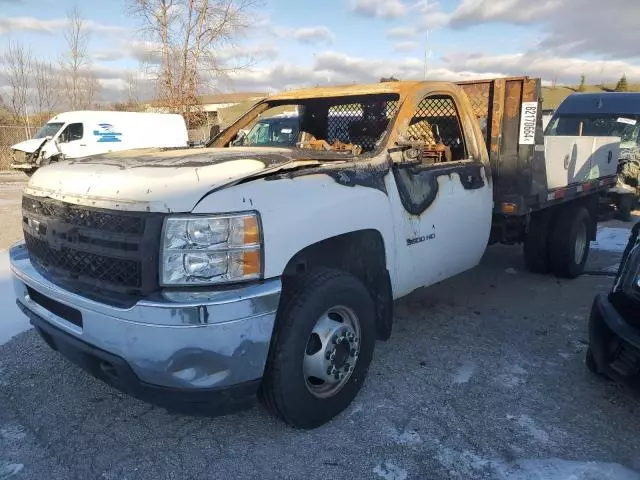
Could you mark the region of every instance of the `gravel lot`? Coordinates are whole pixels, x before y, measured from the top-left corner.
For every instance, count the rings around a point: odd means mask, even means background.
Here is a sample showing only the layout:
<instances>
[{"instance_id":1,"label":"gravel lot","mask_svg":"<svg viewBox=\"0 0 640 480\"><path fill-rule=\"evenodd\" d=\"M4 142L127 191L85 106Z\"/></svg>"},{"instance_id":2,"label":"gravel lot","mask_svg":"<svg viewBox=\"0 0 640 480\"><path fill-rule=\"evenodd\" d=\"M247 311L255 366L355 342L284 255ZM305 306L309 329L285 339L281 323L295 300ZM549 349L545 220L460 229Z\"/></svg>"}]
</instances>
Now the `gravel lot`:
<instances>
[{"instance_id":1,"label":"gravel lot","mask_svg":"<svg viewBox=\"0 0 640 480\"><path fill-rule=\"evenodd\" d=\"M294 431L270 417L260 406L232 416L213 418L172 415L121 394L91 378L48 348L31 330L16 336L0 347L0 479L282 479L534 479L640 479L640 396L618 385L593 376L584 368L587 317L594 294L608 290L612 280L601 272L616 263L620 253L594 250L588 269L596 274L569 281L525 273L519 248L496 246L489 248L479 268L427 289L420 290L397 303L393 336L389 342L378 343L368 381L352 406L332 423L311 432ZM0 176L0 249L20 237L19 194L23 184L15 174ZM17 317L6 274L0 280L0 301L4 302L0 324ZM610 227L629 228L629 224L608 223Z\"/></svg>"}]
</instances>

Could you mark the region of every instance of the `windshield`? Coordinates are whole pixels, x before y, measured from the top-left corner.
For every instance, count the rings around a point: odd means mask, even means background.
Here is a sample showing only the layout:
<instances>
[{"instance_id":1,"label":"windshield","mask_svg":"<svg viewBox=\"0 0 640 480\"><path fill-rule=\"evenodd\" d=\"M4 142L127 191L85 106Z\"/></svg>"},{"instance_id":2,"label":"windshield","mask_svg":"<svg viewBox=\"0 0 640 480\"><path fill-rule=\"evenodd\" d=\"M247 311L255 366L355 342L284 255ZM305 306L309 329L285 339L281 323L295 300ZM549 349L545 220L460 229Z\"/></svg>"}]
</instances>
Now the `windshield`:
<instances>
[{"instance_id":1,"label":"windshield","mask_svg":"<svg viewBox=\"0 0 640 480\"><path fill-rule=\"evenodd\" d=\"M377 94L328 98L297 99L290 102L267 102L268 108L233 139L229 146L282 147L364 153L375 151L384 139L399 106L399 94Z\"/></svg>"},{"instance_id":2,"label":"windshield","mask_svg":"<svg viewBox=\"0 0 640 480\"><path fill-rule=\"evenodd\" d=\"M552 119L547 128L546 135L553 136L613 136L621 138L620 148L625 149L636 148L640 146L640 115L612 115L560 115ZM580 125L582 122L582 131L580 134Z\"/></svg>"},{"instance_id":3,"label":"windshield","mask_svg":"<svg viewBox=\"0 0 640 480\"><path fill-rule=\"evenodd\" d=\"M38 139L44 138L50 136L54 136L60 129L65 123L61 123L51 122L52 123L47 123L40 128L36 133L33 138Z\"/></svg>"},{"instance_id":4,"label":"windshield","mask_svg":"<svg viewBox=\"0 0 640 480\"><path fill-rule=\"evenodd\" d=\"M296 114L295 116L288 116L268 118L263 118L258 121L247 135L247 139L244 144L246 146L295 146L299 135L299 120Z\"/></svg>"}]
</instances>

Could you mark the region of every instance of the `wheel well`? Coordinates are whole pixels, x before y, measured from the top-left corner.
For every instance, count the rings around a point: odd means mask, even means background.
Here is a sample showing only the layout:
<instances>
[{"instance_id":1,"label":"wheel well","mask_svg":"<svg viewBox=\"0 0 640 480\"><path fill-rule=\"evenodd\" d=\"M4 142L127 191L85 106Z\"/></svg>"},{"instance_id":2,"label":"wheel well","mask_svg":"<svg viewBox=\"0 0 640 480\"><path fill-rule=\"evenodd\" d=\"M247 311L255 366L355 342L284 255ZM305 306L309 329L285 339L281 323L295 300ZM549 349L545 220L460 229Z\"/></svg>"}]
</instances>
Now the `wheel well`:
<instances>
[{"instance_id":1,"label":"wheel well","mask_svg":"<svg viewBox=\"0 0 640 480\"><path fill-rule=\"evenodd\" d=\"M588 233L590 241L596 240L598 217L598 198L594 195L588 196L568 202L546 208L532 213L531 217L540 216L549 216L549 234L555 227L556 219L561 212L569 209L573 209L581 207L585 208L588 212L592 220L590 223Z\"/></svg>"},{"instance_id":2,"label":"wheel well","mask_svg":"<svg viewBox=\"0 0 640 480\"><path fill-rule=\"evenodd\" d=\"M295 282L295 277L302 275L314 268L319 267L331 268L348 272L360 279L369 291L376 306L376 320L378 340L386 340L390 337L393 311L393 300L389 273L386 267L386 257L383 238L377 230L369 229L347 233L326 239L306 247L292 257L285 268L283 275L283 283L285 290Z\"/></svg>"}]
</instances>

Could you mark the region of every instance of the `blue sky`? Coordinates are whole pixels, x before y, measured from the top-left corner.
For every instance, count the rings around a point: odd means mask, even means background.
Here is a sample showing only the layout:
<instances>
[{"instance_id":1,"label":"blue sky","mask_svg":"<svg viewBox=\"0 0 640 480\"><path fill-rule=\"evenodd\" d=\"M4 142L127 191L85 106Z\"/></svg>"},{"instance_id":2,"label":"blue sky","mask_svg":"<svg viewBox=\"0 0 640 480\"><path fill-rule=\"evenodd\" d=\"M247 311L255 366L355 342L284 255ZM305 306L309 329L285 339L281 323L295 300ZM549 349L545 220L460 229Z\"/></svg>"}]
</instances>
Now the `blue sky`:
<instances>
[{"instance_id":1,"label":"blue sky","mask_svg":"<svg viewBox=\"0 0 640 480\"><path fill-rule=\"evenodd\" d=\"M604 8L600 0L378 0L326 0L308 3L297 0L263 0L264 6L256 11L253 24L257 26L236 39L236 47L222 46L218 54L230 64L245 53L253 58L251 68L235 72L211 85L210 89L269 91L311 84L375 81L382 75L392 75L403 79L424 77L424 48L431 51L427 78L449 80L500 75L530 75L565 83L577 83L583 72L591 82L614 81L624 73L633 81L640 81L640 31L633 20L640 17L640 0L609 0ZM96 2L67 0L0 0L0 53L13 41L21 41L38 57L56 60L65 49L64 31L66 11L78 4L91 32L89 49L93 67L103 87L101 95L106 100L116 99L124 93L126 72L140 70L139 61L145 54L144 40L137 32L139 24L126 10L126 0Z\"/></svg>"}]
</instances>

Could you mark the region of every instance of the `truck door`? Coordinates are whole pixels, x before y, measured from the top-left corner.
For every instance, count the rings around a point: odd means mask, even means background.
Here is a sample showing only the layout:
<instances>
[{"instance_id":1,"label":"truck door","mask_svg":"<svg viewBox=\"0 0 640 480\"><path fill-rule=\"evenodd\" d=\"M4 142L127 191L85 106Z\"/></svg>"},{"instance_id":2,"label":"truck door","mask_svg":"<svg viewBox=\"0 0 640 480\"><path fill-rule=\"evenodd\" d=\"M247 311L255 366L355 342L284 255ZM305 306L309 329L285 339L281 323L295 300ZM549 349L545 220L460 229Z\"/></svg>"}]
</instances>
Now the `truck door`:
<instances>
[{"instance_id":1,"label":"truck door","mask_svg":"<svg viewBox=\"0 0 640 480\"><path fill-rule=\"evenodd\" d=\"M58 143L61 153L67 158L77 158L85 156L89 154L87 150L87 142L84 136L84 129L82 123L71 123L66 126L60 134L58 138Z\"/></svg>"},{"instance_id":2,"label":"truck door","mask_svg":"<svg viewBox=\"0 0 640 480\"><path fill-rule=\"evenodd\" d=\"M419 146L411 149L416 158L407 160L405 155L402 161L394 161L393 172L397 190L389 193L399 197L390 199L394 207L398 261L397 278L401 279L398 294L407 293L420 286L426 286L466 270L478 264L487 245L491 227L493 200L486 155L477 145L480 128L471 124L477 120L470 117L461 122L461 106L457 104L454 95L429 93L410 108L414 110L406 131L400 133L403 138Z\"/></svg>"}]
</instances>

